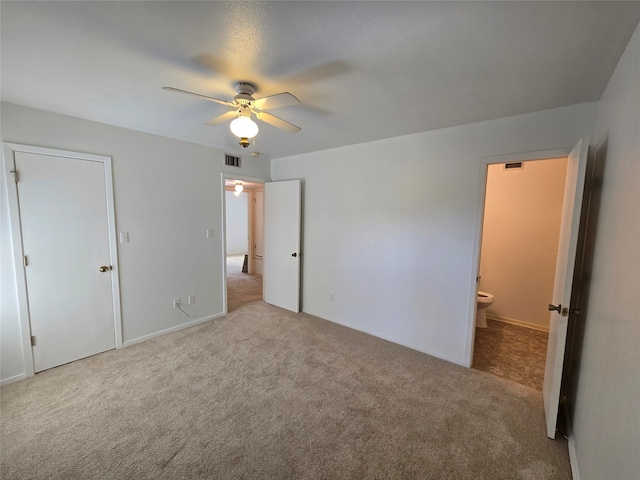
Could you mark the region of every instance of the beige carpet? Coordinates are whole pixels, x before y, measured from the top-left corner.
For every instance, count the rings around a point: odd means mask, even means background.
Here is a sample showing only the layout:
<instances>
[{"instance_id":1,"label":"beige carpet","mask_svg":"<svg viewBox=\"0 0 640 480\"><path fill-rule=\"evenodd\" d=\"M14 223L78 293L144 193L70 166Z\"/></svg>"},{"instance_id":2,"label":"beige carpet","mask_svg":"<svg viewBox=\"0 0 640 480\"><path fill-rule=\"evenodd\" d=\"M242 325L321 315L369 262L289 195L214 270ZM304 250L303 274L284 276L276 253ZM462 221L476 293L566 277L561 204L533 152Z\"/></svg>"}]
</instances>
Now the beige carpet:
<instances>
[{"instance_id":1,"label":"beige carpet","mask_svg":"<svg viewBox=\"0 0 640 480\"><path fill-rule=\"evenodd\" d=\"M244 256L227 256L227 309L229 313L243 305L250 302L262 299L262 275L243 273L242 270Z\"/></svg>"},{"instance_id":2,"label":"beige carpet","mask_svg":"<svg viewBox=\"0 0 640 480\"><path fill-rule=\"evenodd\" d=\"M282 479L571 479L566 441L546 439L540 392L484 373L464 368L304 314L293 314L257 301L242 306L223 318L120 350L112 351L50 370L1 389L1 479Z\"/></svg>"}]
</instances>

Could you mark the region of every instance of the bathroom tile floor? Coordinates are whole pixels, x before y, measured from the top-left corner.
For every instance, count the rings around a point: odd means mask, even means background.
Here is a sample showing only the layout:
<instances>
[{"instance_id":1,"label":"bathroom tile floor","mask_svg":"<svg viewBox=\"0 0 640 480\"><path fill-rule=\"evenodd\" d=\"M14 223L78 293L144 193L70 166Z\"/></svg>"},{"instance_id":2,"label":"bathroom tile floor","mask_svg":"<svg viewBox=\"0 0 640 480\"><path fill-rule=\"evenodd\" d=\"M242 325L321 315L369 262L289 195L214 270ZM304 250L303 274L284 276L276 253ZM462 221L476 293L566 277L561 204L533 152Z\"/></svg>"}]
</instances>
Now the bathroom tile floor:
<instances>
[{"instance_id":1,"label":"bathroom tile floor","mask_svg":"<svg viewBox=\"0 0 640 480\"><path fill-rule=\"evenodd\" d=\"M548 333L493 320L487 319L488 328L476 328L473 368L479 370L491 373L497 376L516 382L535 389L542 390L546 357Z\"/></svg>"}]
</instances>

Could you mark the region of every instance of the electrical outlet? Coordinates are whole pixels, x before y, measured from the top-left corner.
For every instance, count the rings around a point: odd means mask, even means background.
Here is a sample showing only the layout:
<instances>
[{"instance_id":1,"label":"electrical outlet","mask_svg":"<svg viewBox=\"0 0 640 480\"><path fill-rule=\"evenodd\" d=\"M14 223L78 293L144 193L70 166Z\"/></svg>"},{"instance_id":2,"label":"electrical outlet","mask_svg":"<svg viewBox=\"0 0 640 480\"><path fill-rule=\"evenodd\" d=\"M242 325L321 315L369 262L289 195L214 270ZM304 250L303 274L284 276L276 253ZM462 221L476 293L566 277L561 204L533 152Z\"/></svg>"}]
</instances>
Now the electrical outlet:
<instances>
[{"instance_id":1,"label":"electrical outlet","mask_svg":"<svg viewBox=\"0 0 640 480\"><path fill-rule=\"evenodd\" d=\"M173 299L173 309L178 308L181 302L180 298L177 298Z\"/></svg>"},{"instance_id":2,"label":"electrical outlet","mask_svg":"<svg viewBox=\"0 0 640 480\"><path fill-rule=\"evenodd\" d=\"M195 303L195 295L189 295L188 298L188 305L191 305Z\"/></svg>"}]
</instances>

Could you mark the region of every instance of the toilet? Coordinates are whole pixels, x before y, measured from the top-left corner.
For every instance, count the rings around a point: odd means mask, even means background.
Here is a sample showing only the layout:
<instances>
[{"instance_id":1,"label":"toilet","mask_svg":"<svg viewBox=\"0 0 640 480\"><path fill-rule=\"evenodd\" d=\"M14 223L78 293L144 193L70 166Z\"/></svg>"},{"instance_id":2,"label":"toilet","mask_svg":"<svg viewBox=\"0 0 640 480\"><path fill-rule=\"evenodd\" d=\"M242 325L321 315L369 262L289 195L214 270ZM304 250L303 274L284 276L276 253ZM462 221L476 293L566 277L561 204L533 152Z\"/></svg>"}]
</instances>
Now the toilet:
<instances>
[{"instance_id":1,"label":"toilet","mask_svg":"<svg viewBox=\"0 0 640 480\"><path fill-rule=\"evenodd\" d=\"M476 327L483 328L487 328L486 315L486 308L493 304L495 300L493 295L487 292L477 291L477 306L476 323Z\"/></svg>"}]
</instances>

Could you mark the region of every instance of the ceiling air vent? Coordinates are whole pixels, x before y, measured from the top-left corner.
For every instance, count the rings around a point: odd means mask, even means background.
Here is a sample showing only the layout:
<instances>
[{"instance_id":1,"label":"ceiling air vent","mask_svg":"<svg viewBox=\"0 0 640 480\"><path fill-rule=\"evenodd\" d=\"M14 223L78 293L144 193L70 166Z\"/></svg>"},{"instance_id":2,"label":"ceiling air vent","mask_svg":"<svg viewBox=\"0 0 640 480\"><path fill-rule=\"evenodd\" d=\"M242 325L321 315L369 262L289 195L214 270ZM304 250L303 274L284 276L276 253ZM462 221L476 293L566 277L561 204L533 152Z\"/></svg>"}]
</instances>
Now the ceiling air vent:
<instances>
[{"instance_id":1,"label":"ceiling air vent","mask_svg":"<svg viewBox=\"0 0 640 480\"><path fill-rule=\"evenodd\" d=\"M521 169L525 168L522 162L515 162L511 163L506 163L504 166L505 171L506 170Z\"/></svg>"},{"instance_id":2,"label":"ceiling air vent","mask_svg":"<svg viewBox=\"0 0 640 480\"><path fill-rule=\"evenodd\" d=\"M235 156L227 154L225 154L225 165L228 166L240 167L241 165L241 159L239 156Z\"/></svg>"}]
</instances>

